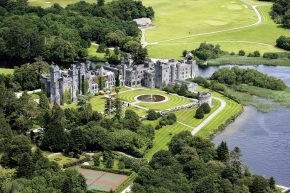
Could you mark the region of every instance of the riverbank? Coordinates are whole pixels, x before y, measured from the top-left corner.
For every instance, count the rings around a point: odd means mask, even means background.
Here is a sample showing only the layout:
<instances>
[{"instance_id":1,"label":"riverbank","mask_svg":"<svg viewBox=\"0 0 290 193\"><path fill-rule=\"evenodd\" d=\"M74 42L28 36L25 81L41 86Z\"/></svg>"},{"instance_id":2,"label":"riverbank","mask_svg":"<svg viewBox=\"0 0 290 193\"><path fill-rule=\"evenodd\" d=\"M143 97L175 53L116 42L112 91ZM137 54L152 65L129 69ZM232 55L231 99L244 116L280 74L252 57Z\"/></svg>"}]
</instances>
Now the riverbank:
<instances>
[{"instance_id":1,"label":"riverbank","mask_svg":"<svg viewBox=\"0 0 290 193\"><path fill-rule=\"evenodd\" d=\"M279 58L277 59L271 59L260 57L252 57L233 55L225 55L215 59L209 59L208 62L208 66L213 66L230 65L228 64L237 65L259 65L264 64L262 65L279 66L290 66L290 59L288 58L290 55L290 53L284 52L286 53L279 53Z\"/></svg>"}]
</instances>

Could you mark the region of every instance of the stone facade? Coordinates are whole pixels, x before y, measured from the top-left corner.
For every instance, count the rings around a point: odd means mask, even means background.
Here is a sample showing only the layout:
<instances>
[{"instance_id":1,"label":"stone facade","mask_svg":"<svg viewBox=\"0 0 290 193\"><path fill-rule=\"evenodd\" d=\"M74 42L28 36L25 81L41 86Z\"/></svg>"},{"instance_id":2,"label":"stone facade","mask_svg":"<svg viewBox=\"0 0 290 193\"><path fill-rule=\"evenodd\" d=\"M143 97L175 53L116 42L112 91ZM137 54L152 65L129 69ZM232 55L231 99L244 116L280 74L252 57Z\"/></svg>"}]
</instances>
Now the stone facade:
<instances>
[{"instance_id":1,"label":"stone facade","mask_svg":"<svg viewBox=\"0 0 290 193\"><path fill-rule=\"evenodd\" d=\"M194 66L196 61L189 62L170 60L169 61L163 60L147 60L143 65L133 65L131 59L122 59L121 64L116 66L104 65L99 69L95 70L90 70L90 64L78 63L80 64L74 64L66 71L61 71L57 65L51 65L50 70L50 76L42 75L41 82L43 83L43 87L49 97L51 103L64 104L68 98L73 102L77 101L77 94L85 94L89 93L93 95L99 92L100 88L100 78L103 83L103 89L109 89L115 86L117 74L120 81L120 86L127 86L131 87L138 86L142 86L161 89L163 85L168 85L176 82L184 81L189 78L194 78L195 74ZM189 85L190 90L193 91L195 86Z\"/></svg>"},{"instance_id":2,"label":"stone facade","mask_svg":"<svg viewBox=\"0 0 290 193\"><path fill-rule=\"evenodd\" d=\"M212 98L211 93L207 92L199 92L198 95L199 106L204 103L208 103L212 108Z\"/></svg>"},{"instance_id":3,"label":"stone facade","mask_svg":"<svg viewBox=\"0 0 290 193\"><path fill-rule=\"evenodd\" d=\"M46 92L47 96L49 96L51 103L56 103L62 105L64 104L66 99L70 100L73 102L77 101L77 95L90 93L94 95L99 92L100 81L102 82L102 86L104 89L108 89L112 88L115 84L115 76L114 72L106 70L102 67L97 70L89 70L89 64L79 63L81 64L75 64L70 67L67 72L60 69L57 65L51 65L50 70L50 75L42 75L41 80L43 88Z\"/></svg>"}]
</instances>

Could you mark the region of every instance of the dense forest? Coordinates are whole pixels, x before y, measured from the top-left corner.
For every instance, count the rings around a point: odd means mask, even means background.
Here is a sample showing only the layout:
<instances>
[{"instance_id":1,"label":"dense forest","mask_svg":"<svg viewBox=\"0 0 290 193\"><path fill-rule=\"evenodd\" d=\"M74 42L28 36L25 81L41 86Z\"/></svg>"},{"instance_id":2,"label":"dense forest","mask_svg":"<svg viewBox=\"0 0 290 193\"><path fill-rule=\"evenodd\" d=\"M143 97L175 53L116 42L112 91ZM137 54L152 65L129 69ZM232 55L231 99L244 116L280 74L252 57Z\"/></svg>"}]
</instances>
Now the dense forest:
<instances>
[{"instance_id":1,"label":"dense forest","mask_svg":"<svg viewBox=\"0 0 290 193\"><path fill-rule=\"evenodd\" d=\"M154 10L150 7L147 8L143 6L141 1L125 0L113 1L106 4L101 3L95 4L90 4L83 1L68 6L64 8L57 4L45 9L38 7L29 6L26 1L22 1L2 0L0 4L0 58L4 59L23 60L32 60L36 58L40 58L47 61L64 62L69 62L86 58L87 54L87 48L90 47L92 41L110 46L116 46L127 52L145 54L140 44L139 37L140 32L136 24L132 19L143 17L154 18Z\"/></svg>"},{"instance_id":2,"label":"dense forest","mask_svg":"<svg viewBox=\"0 0 290 193\"><path fill-rule=\"evenodd\" d=\"M276 23L281 24L282 24L282 26L286 28L290 28L290 1L288 0L273 0L272 15L272 17Z\"/></svg>"},{"instance_id":3,"label":"dense forest","mask_svg":"<svg viewBox=\"0 0 290 193\"><path fill-rule=\"evenodd\" d=\"M283 81L274 77L269 76L259 72L259 71L252 69L243 69L236 67L232 67L234 68L222 68L217 71L212 75L210 79L218 81L219 83L231 85L238 84L246 84L259 87L264 88L275 90L283 90L287 87Z\"/></svg>"},{"instance_id":4,"label":"dense forest","mask_svg":"<svg viewBox=\"0 0 290 193\"><path fill-rule=\"evenodd\" d=\"M278 192L275 187L275 181L273 178L267 179L261 176L256 175L252 175L250 171L242 163L240 150L236 147L231 151L228 150L227 144L223 141L216 149L213 143L208 140L192 136L190 132L186 131L174 136L169 144L169 150L161 150L154 155L148 166L143 167L139 170L138 175L132 188L133 193L186 193L190 192L195 193L273 193Z\"/></svg>"}]
</instances>

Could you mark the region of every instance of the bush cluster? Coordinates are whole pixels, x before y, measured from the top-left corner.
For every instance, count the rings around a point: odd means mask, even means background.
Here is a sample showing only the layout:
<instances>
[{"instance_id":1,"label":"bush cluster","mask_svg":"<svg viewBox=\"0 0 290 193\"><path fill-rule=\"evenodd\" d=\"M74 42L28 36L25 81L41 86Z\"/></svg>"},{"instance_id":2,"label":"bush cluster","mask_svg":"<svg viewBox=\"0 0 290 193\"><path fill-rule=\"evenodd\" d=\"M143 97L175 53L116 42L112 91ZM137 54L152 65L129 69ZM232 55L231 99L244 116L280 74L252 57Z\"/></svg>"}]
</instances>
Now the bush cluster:
<instances>
[{"instance_id":1,"label":"bush cluster","mask_svg":"<svg viewBox=\"0 0 290 193\"><path fill-rule=\"evenodd\" d=\"M177 120L177 118L175 114L173 113L169 113L168 115L164 115L160 121L159 120L159 125L156 126L156 129L159 129L163 127L164 126L169 125L173 125Z\"/></svg>"},{"instance_id":2,"label":"bush cluster","mask_svg":"<svg viewBox=\"0 0 290 193\"><path fill-rule=\"evenodd\" d=\"M215 80L219 82L219 83L231 85L240 84L246 84L259 87L264 88L275 90L283 90L287 87L283 81L274 77L269 76L262 73L254 69L243 69L236 67L232 67L234 68L222 68L215 72L211 77L212 80Z\"/></svg>"},{"instance_id":3,"label":"bush cluster","mask_svg":"<svg viewBox=\"0 0 290 193\"><path fill-rule=\"evenodd\" d=\"M204 115L210 113L211 109L211 108L208 103L204 103L200 105L200 106L196 111L195 118L200 119L204 118Z\"/></svg>"}]
</instances>

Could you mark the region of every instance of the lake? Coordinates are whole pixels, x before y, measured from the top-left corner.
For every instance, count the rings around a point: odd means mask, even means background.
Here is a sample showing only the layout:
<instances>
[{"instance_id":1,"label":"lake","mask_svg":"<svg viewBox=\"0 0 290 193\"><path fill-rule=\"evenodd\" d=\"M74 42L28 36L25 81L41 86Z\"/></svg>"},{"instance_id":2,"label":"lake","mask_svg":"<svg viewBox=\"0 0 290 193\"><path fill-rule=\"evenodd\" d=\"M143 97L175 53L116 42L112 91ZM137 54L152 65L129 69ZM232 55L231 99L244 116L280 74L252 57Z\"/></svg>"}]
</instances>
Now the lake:
<instances>
[{"instance_id":1,"label":"lake","mask_svg":"<svg viewBox=\"0 0 290 193\"><path fill-rule=\"evenodd\" d=\"M290 187L290 109L282 108L265 113L258 111L255 107L247 106L244 111L234 122L227 126L225 130L214 138L213 141L217 146L222 141L226 141L232 150L236 145L241 149L243 156L244 163L250 168L252 172L268 177L273 176L278 184ZM238 67L255 69L261 72L282 79L290 87L290 67L258 65L260 66L240 66ZM197 68L196 75L199 76L209 77L220 68L227 67L232 67L235 65L227 65L225 66L212 66L205 69Z\"/></svg>"}]
</instances>

